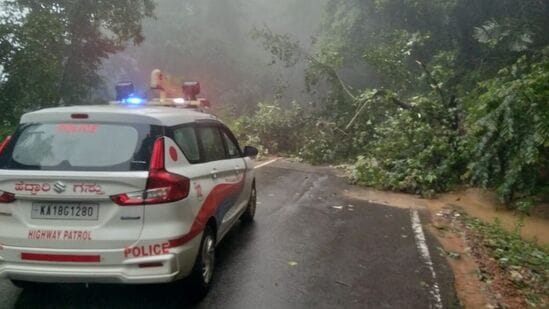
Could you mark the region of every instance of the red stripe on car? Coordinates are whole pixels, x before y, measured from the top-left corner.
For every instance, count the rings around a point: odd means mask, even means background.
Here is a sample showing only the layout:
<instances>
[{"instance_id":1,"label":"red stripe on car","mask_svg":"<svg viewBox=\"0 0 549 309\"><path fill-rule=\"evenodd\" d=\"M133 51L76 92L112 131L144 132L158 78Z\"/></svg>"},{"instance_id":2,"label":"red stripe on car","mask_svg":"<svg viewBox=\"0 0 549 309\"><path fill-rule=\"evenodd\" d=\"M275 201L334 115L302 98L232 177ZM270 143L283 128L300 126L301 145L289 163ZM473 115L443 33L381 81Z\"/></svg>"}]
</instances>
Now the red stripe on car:
<instances>
[{"instance_id":1,"label":"red stripe on car","mask_svg":"<svg viewBox=\"0 0 549 309\"><path fill-rule=\"evenodd\" d=\"M190 230L188 233L177 238L170 240L169 241L170 248L181 246L191 240L203 231L207 222L214 214L218 208L226 198L240 194L243 188L245 180L244 176L241 181L236 183L230 183L220 184L214 187L205 200L198 214L194 220Z\"/></svg>"}]
</instances>

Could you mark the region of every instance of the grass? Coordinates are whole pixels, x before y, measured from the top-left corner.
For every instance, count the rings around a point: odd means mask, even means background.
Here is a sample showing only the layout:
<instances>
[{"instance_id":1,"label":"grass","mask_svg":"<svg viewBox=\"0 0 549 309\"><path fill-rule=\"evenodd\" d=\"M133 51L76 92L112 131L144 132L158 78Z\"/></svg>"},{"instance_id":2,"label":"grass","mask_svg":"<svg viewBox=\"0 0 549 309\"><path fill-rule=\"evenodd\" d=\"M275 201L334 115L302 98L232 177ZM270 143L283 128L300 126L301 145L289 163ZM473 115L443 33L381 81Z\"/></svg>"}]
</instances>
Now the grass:
<instances>
[{"instance_id":1,"label":"grass","mask_svg":"<svg viewBox=\"0 0 549 309\"><path fill-rule=\"evenodd\" d=\"M549 297L549 248L544 248L523 240L520 236L520 230L521 224L519 222L515 231L511 233L504 230L498 220L492 224L485 223L476 218L466 217L464 222L468 228L477 231L480 235L484 246L488 248L489 253L510 276L510 279L517 288L523 291L527 302L533 306L540 305L546 305Z\"/></svg>"}]
</instances>

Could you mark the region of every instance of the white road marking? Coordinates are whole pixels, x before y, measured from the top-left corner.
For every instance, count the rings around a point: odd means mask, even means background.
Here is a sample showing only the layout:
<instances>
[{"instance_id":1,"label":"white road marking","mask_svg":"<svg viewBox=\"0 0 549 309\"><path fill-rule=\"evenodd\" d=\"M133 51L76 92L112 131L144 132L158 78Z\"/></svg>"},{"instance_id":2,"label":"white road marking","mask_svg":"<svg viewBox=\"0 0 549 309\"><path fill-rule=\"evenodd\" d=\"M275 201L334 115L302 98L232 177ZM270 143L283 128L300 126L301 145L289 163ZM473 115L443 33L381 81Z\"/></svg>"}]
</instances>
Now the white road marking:
<instances>
[{"instance_id":1,"label":"white road marking","mask_svg":"<svg viewBox=\"0 0 549 309\"><path fill-rule=\"evenodd\" d=\"M429 292L434 303L430 304L430 308L442 309L443 307L439 286L437 282L436 275L433 264L422 227L418 212L417 210L411 208L411 218L412 228L414 233L416 245L419 251L421 257L423 261L427 266L431 273L433 282Z\"/></svg>"},{"instance_id":2,"label":"white road marking","mask_svg":"<svg viewBox=\"0 0 549 309\"><path fill-rule=\"evenodd\" d=\"M273 163L278 160L278 158L274 158L276 159L273 159L269 161L265 162L254 167L254 169L257 169L263 167L272 163Z\"/></svg>"}]
</instances>

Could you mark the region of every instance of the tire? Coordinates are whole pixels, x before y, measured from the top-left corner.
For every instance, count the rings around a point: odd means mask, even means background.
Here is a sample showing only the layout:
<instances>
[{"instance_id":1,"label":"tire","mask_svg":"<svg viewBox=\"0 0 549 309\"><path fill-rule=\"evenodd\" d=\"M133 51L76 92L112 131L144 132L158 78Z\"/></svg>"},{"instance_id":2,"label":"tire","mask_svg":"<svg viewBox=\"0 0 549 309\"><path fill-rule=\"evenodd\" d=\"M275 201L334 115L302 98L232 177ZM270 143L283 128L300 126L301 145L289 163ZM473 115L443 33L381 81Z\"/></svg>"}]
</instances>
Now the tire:
<instances>
[{"instance_id":1,"label":"tire","mask_svg":"<svg viewBox=\"0 0 549 309\"><path fill-rule=\"evenodd\" d=\"M204 230L197 258L191 274L188 279L189 289L193 292L191 296L195 300L201 300L206 296L211 286L215 268L215 234L213 230L209 225Z\"/></svg>"},{"instance_id":2,"label":"tire","mask_svg":"<svg viewBox=\"0 0 549 309\"><path fill-rule=\"evenodd\" d=\"M39 283L27 281L15 280L10 280L12 284L18 288L23 289L34 289L38 287Z\"/></svg>"},{"instance_id":3,"label":"tire","mask_svg":"<svg viewBox=\"0 0 549 309\"><path fill-rule=\"evenodd\" d=\"M243 223L250 223L254 221L255 214L257 205L257 194L256 189L254 184L251 191L249 200L248 205L246 209L240 218Z\"/></svg>"}]
</instances>

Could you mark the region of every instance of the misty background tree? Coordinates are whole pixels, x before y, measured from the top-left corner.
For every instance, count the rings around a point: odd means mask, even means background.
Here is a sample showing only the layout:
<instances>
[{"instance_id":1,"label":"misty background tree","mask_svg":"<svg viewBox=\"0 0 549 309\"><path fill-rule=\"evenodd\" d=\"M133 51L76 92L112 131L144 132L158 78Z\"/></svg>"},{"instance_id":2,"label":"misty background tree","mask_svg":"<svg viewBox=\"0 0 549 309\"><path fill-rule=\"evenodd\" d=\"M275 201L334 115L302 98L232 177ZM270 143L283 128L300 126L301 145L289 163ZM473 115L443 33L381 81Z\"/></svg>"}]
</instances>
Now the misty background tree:
<instances>
[{"instance_id":1,"label":"misty background tree","mask_svg":"<svg viewBox=\"0 0 549 309\"><path fill-rule=\"evenodd\" d=\"M51 106L82 104L90 102L92 94L102 81L98 71L105 59L129 45L137 45L143 41L141 22L145 17L152 17L154 4L151 0L113 1L42 1L10 0L1 2L0 42L2 74L0 82L0 105L2 109L2 118L5 127L13 127L23 112Z\"/></svg>"},{"instance_id":2,"label":"misty background tree","mask_svg":"<svg viewBox=\"0 0 549 309\"><path fill-rule=\"evenodd\" d=\"M202 94L210 99L218 114L233 118L256 111L258 101L269 100L282 95L285 101L298 100L307 102L308 96L304 91L303 71L304 65L294 68L286 69L270 64L272 58L249 36L254 26L267 24L281 32L290 32L304 41L308 41L320 23L323 9L322 2L310 0L301 1L285 0L275 2L264 0L245 1L239 0L187 0L183 1L168 0L160 2L155 12L157 18L145 20L143 26L146 39L138 48L130 48L110 58L104 66L102 74L107 81L101 92L101 97L113 97L113 84L120 80L133 80L140 89L147 89L150 72L157 67L181 81L186 80L197 80L201 82ZM303 18L303 12L308 8L310 12Z\"/></svg>"}]
</instances>

